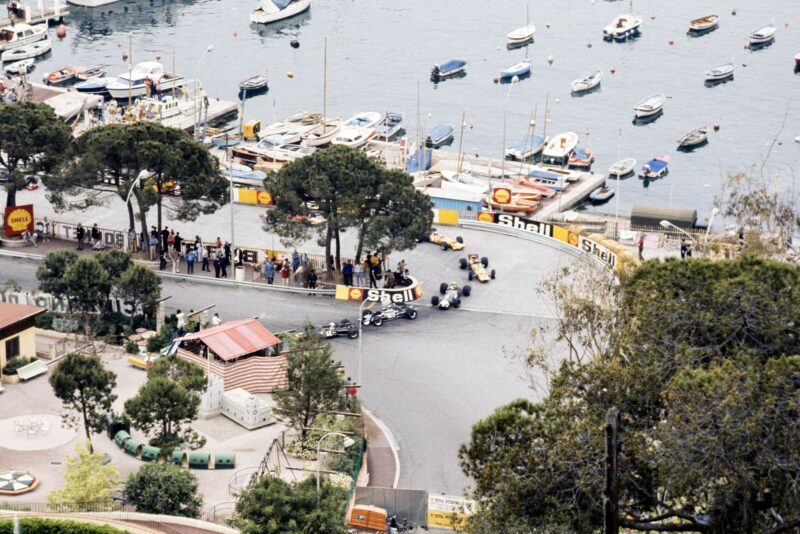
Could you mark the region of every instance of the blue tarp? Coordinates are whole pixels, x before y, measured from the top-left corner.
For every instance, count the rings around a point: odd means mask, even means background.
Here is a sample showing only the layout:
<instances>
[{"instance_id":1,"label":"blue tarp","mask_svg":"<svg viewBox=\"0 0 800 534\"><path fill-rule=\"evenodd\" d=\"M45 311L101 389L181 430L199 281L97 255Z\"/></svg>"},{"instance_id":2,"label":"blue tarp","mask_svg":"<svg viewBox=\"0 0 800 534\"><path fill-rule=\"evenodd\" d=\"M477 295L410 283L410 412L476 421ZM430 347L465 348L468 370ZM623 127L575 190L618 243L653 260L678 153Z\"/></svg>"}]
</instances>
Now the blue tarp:
<instances>
[{"instance_id":1,"label":"blue tarp","mask_svg":"<svg viewBox=\"0 0 800 534\"><path fill-rule=\"evenodd\" d=\"M452 135L454 128L452 125L446 124L440 124L435 126L430 130L426 133L426 138L432 142L438 142Z\"/></svg>"},{"instance_id":2,"label":"blue tarp","mask_svg":"<svg viewBox=\"0 0 800 534\"><path fill-rule=\"evenodd\" d=\"M424 171L430 169L432 158L432 149L418 149L409 159L406 168L407 172L411 173Z\"/></svg>"},{"instance_id":3,"label":"blue tarp","mask_svg":"<svg viewBox=\"0 0 800 534\"><path fill-rule=\"evenodd\" d=\"M578 148L575 150L574 157L575 157L579 159L589 159L589 156L583 148Z\"/></svg>"},{"instance_id":4,"label":"blue tarp","mask_svg":"<svg viewBox=\"0 0 800 534\"><path fill-rule=\"evenodd\" d=\"M433 71L437 74L446 74L453 70L458 69L465 66L467 63L466 61L458 59L452 59L444 63L435 65Z\"/></svg>"},{"instance_id":5,"label":"blue tarp","mask_svg":"<svg viewBox=\"0 0 800 534\"><path fill-rule=\"evenodd\" d=\"M292 3L292 0L272 0L273 4L280 10L281 10L285 9L288 5Z\"/></svg>"},{"instance_id":6,"label":"blue tarp","mask_svg":"<svg viewBox=\"0 0 800 534\"><path fill-rule=\"evenodd\" d=\"M524 152L524 151L538 147L542 145L544 141L543 136L537 135L525 135L516 143L510 148L514 148Z\"/></svg>"},{"instance_id":7,"label":"blue tarp","mask_svg":"<svg viewBox=\"0 0 800 534\"><path fill-rule=\"evenodd\" d=\"M668 162L658 159L653 159L648 161L645 166L650 172L657 173L664 169L668 166Z\"/></svg>"},{"instance_id":8,"label":"blue tarp","mask_svg":"<svg viewBox=\"0 0 800 534\"><path fill-rule=\"evenodd\" d=\"M261 171L247 171L235 169L223 169L223 175L228 176L235 178L258 180L262 180L266 178L266 174Z\"/></svg>"},{"instance_id":9,"label":"blue tarp","mask_svg":"<svg viewBox=\"0 0 800 534\"><path fill-rule=\"evenodd\" d=\"M537 170L534 169L529 172L529 176L545 180L552 181L560 181L561 177L558 174L545 171Z\"/></svg>"}]
</instances>

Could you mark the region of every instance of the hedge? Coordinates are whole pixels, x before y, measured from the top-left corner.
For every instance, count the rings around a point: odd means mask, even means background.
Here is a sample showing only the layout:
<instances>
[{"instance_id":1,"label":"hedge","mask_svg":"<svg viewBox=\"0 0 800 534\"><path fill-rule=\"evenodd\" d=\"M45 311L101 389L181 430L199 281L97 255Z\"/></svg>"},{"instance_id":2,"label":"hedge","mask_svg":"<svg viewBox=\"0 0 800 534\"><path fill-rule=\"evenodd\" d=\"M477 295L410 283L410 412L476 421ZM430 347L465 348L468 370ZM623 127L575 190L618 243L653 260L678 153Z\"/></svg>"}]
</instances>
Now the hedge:
<instances>
[{"instance_id":1,"label":"hedge","mask_svg":"<svg viewBox=\"0 0 800 534\"><path fill-rule=\"evenodd\" d=\"M110 526L79 522L62 520L45 519L33 517L19 518L19 523L21 532L34 532L37 534L123 534L129 531L120 530ZM13 520L9 519L5 520L0 520L0 534L13 534L14 530Z\"/></svg>"},{"instance_id":2,"label":"hedge","mask_svg":"<svg viewBox=\"0 0 800 534\"><path fill-rule=\"evenodd\" d=\"M34 361L34 358L26 357L16 357L8 362L6 366L2 368L2 373L6 375L16 375L18 369Z\"/></svg>"}]
</instances>

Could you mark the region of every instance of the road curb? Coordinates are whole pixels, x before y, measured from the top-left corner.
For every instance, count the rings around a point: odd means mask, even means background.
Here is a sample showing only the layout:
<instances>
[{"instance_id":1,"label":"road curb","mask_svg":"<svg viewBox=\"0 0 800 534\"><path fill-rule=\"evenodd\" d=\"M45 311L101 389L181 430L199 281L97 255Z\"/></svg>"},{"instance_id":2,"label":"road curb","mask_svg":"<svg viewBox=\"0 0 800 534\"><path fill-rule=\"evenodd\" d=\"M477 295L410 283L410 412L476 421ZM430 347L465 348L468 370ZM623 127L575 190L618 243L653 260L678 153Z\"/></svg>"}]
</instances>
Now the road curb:
<instances>
[{"instance_id":1,"label":"road curb","mask_svg":"<svg viewBox=\"0 0 800 534\"><path fill-rule=\"evenodd\" d=\"M372 412L363 406L362 407L362 412L371 419L384 435L393 454L395 466L395 474L392 488L397 488L399 481L401 466L400 468L399 453L399 446L394 436L388 426Z\"/></svg>"}]
</instances>

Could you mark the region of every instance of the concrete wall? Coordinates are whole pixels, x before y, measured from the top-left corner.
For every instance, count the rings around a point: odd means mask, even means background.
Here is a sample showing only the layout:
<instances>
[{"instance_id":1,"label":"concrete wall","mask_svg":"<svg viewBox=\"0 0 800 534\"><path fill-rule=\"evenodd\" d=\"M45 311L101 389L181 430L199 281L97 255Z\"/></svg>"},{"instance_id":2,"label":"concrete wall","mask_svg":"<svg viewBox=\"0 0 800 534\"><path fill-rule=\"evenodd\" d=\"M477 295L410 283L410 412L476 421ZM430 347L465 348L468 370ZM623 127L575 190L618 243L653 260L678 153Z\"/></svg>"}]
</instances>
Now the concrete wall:
<instances>
[{"instance_id":1,"label":"concrete wall","mask_svg":"<svg viewBox=\"0 0 800 534\"><path fill-rule=\"evenodd\" d=\"M5 367L7 358L5 351L5 341L15 337L19 337L20 352L19 357L36 357L36 341L35 328L29 328L27 329L4 338L0 338L0 368Z\"/></svg>"}]
</instances>

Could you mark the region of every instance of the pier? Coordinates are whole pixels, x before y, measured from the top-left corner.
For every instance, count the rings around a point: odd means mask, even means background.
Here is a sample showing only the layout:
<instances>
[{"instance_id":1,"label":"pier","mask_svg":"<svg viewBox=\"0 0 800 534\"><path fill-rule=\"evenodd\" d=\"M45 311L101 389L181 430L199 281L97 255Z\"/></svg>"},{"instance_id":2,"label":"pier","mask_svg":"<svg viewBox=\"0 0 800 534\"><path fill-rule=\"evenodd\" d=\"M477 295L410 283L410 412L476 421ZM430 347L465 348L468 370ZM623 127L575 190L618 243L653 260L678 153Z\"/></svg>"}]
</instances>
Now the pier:
<instances>
[{"instance_id":1,"label":"pier","mask_svg":"<svg viewBox=\"0 0 800 534\"><path fill-rule=\"evenodd\" d=\"M55 3L52 7L44 7L41 9L34 9L26 5L20 5L21 15L14 18L13 23L23 23L32 25L44 23L56 23L63 22L64 18L70 14L69 6ZM8 16L8 12L4 10L0 15L0 27L10 26L13 20Z\"/></svg>"}]
</instances>

